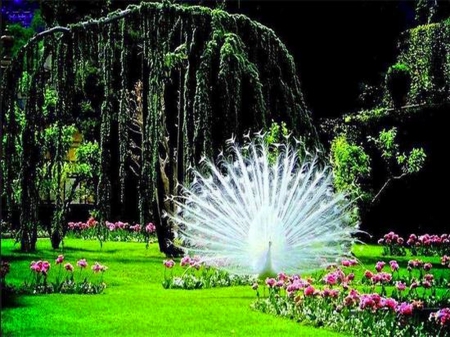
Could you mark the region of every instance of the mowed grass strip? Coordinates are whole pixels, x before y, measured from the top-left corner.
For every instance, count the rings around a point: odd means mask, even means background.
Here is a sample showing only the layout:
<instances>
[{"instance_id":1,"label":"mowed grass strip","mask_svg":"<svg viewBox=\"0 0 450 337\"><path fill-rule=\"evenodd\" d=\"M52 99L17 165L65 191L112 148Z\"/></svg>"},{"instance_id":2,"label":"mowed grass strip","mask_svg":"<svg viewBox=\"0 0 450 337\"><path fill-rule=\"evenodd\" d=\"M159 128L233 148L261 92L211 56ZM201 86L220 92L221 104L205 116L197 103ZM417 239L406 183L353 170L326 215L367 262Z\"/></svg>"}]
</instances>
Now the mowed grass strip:
<instances>
[{"instance_id":1,"label":"mowed grass strip","mask_svg":"<svg viewBox=\"0 0 450 337\"><path fill-rule=\"evenodd\" d=\"M33 254L25 254L18 252L12 240L1 240L1 254L3 259L11 262L11 272L7 276L7 282L18 285L31 276L29 265L32 260L47 260L51 263L50 282L58 273L59 266L54 263L56 258L60 253L66 257L64 263L69 262L75 266L75 277L79 276L80 271L76 264L77 260L84 258L90 264L81 276L98 277L89 269L96 261L109 267L104 276L104 281L108 284L103 294L95 295L82 295L60 294L25 296L20 296L16 307L2 307L1 318L2 336L93 336L97 337L110 336L268 336L344 336L346 335L302 325L294 321L261 313L251 309L250 305L255 299L255 292L249 287L232 287L196 290L164 290L161 285L165 271L162 263L165 258L159 251L157 243L150 246L147 250L143 243L105 242L101 248L99 242L73 239L65 239L64 249L52 250L49 239L40 239L38 243L38 252ZM178 266L172 271L178 275L183 271Z\"/></svg>"}]
</instances>

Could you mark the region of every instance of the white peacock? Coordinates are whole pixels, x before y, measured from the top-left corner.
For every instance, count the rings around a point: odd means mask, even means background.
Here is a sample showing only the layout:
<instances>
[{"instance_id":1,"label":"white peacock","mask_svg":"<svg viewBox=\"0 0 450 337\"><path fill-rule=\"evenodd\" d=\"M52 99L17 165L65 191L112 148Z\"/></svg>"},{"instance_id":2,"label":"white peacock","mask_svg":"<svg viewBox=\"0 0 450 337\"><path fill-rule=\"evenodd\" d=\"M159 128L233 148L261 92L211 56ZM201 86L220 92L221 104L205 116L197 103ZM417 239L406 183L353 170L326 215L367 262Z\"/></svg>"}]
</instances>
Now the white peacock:
<instances>
[{"instance_id":1,"label":"white peacock","mask_svg":"<svg viewBox=\"0 0 450 337\"><path fill-rule=\"evenodd\" d=\"M179 212L168 216L178 225L180 237L187 254L201 256L203 261L236 274L257 274L261 278L272 276L280 272L291 273L301 273L314 271L349 255L355 234L359 231L351 219L351 204L343 193L333 193L331 168L319 164L318 156L307 153L299 159L297 147L288 144L278 145L275 153L263 142L261 136L255 138L244 146L240 146L233 141L230 142L229 155L220 157L217 165L210 160L203 160L207 173L202 173L198 170L193 170L194 179L190 186L184 188L181 196L174 199Z\"/></svg>"}]
</instances>

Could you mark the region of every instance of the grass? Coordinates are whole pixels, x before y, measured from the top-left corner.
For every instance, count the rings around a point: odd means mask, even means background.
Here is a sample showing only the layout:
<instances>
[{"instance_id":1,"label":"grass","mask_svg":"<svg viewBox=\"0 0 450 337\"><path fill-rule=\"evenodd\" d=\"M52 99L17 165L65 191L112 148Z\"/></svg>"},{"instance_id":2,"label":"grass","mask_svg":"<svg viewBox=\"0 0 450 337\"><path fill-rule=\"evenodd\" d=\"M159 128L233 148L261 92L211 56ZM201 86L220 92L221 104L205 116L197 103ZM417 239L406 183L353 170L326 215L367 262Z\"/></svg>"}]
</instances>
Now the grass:
<instances>
[{"instance_id":1,"label":"grass","mask_svg":"<svg viewBox=\"0 0 450 337\"><path fill-rule=\"evenodd\" d=\"M233 287L197 290L164 290L160 284L164 277L163 256L154 243L147 250L143 243L106 242L101 249L98 242L73 239L66 239L64 250L56 251L52 250L48 239L41 239L38 243L38 252L34 254L20 254L11 239L1 240L1 258L11 262L11 272L7 276L7 282L19 285L28 274L29 264L31 260L46 259L56 268L54 261L58 254L65 254L65 260L75 265L78 259L85 258L91 266L96 261L109 267L104 279L108 286L104 293L97 295L77 295L59 294L28 296L20 296L17 307L1 308L2 336L136 336L289 336L344 336L346 335L302 325L296 322L261 313L251 309L250 305L255 299L255 292L249 287ZM55 270L50 270L51 275L57 274Z\"/></svg>"}]
</instances>

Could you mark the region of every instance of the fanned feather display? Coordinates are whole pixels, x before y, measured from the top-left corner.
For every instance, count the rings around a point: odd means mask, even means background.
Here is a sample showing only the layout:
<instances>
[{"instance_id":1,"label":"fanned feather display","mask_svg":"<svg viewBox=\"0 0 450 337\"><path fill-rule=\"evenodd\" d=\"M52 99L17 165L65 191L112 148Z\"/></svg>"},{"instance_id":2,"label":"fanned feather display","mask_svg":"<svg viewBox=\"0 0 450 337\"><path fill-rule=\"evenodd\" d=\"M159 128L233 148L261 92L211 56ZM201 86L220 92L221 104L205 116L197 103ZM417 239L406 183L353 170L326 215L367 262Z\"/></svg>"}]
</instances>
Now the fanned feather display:
<instances>
[{"instance_id":1,"label":"fanned feather display","mask_svg":"<svg viewBox=\"0 0 450 337\"><path fill-rule=\"evenodd\" d=\"M168 216L176 223L185 249L191 255L198 255L206 262L237 274L258 274L261 278L281 272L300 273L315 270L349 255L354 233L358 232L357 226L351 224L349 203L344 194L333 192L331 168L318 164L317 156L308 153L300 158L298 149L294 146L286 144L268 148L260 136L244 146L237 145L234 141L230 141L229 153L221 156L217 165L208 159L203 160L206 173L193 169L194 179L190 187L184 188L182 196L174 199L179 211Z\"/></svg>"}]
</instances>

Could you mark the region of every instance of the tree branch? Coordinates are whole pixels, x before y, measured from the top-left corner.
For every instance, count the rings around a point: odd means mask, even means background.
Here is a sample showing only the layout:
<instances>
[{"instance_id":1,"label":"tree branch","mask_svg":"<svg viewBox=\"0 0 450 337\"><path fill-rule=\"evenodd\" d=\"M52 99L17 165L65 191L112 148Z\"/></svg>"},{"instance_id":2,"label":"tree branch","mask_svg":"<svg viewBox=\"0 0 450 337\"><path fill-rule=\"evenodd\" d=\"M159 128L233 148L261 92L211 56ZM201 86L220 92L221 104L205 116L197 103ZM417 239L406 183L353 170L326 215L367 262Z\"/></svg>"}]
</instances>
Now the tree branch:
<instances>
[{"instance_id":1,"label":"tree branch","mask_svg":"<svg viewBox=\"0 0 450 337\"><path fill-rule=\"evenodd\" d=\"M401 175L397 176L390 177L381 188L372 200L371 203L373 203L378 199L381 194L388 186L393 180L399 180L403 178L403 177L407 175L407 173L402 173Z\"/></svg>"}]
</instances>

